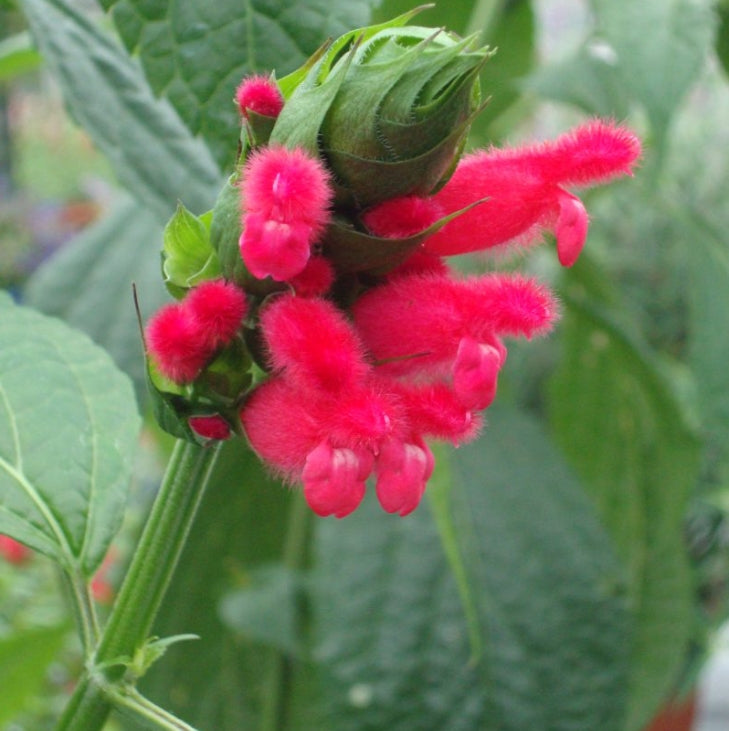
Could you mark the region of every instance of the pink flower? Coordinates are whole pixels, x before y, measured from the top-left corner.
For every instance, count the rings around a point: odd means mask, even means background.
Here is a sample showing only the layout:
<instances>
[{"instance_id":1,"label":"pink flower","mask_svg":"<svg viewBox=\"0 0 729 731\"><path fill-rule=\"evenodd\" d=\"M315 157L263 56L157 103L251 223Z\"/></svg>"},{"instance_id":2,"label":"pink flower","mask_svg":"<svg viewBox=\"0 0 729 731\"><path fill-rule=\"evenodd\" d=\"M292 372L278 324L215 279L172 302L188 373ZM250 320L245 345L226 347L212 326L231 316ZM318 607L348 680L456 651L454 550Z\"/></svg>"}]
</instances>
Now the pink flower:
<instances>
[{"instance_id":1,"label":"pink flower","mask_svg":"<svg viewBox=\"0 0 729 731\"><path fill-rule=\"evenodd\" d=\"M210 354L207 336L195 319L182 303L172 303L158 310L148 323L145 332L145 339L148 350L162 375L174 382L182 384L192 382L200 373L204 367Z\"/></svg>"},{"instance_id":2,"label":"pink flower","mask_svg":"<svg viewBox=\"0 0 729 731\"><path fill-rule=\"evenodd\" d=\"M388 238L405 238L423 231L444 216L441 206L432 198L425 198L412 195L388 200L381 203L362 214L362 220L369 230L377 236Z\"/></svg>"},{"instance_id":3,"label":"pink flower","mask_svg":"<svg viewBox=\"0 0 729 731\"><path fill-rule=\"evenodd\" d=\"M586 186L603 182L629 173L642 152L638 137L625 128L601 121L592 121L550 142L528 147L477 152L463 158L452 177L434 199L448 215L481 198L488 200L454 219L425 242L425 250L440 255L452 255L489 248L514 240L527 243L537 237L542 228L555 229L560 262L568 266L575 262L585 241L588 221L586 211L580 201L564 189L563 185Z\"/></svg>"},{"instance_id":4,"label":"pink flower","mask_svg":"<svg viewBox=\"0 0 729 731\"><path fill-rule=\"evenodd\" d=\"M321 234L329 219L329 207L332 197L328 173L321 162L299 149L290 150L285 148L269 147L254 153L245 168L241 186L243 214L242 219L243 230L240 239L240 254L249 271L260 280L268 276L277 281L286 281L300 274L305 268L309 259L311 246Z\"/></svg>"},{"instance_id":5,"label":"pink flower","mask_svg":"<svg viewBox=\"0 0 729 731\"><path fill-rule=\"evenodd\" d=\"M9 563L16 565L20 565L26 562L32 554L31 550L23 544L15 540L4 534L0 534L0 556L4 557Z\"/></svg>"},{"instance_id":6,"label":"pink flower","mask_svg":"<svg viewBox=\"0 0 729 731\"><path fill-rule=\"evenodd\" d=\"M332 198L332 192L329 183L329 174L320 160L311 156L302 149L289 149L281 147L269 147L253 153L245 166L241 186L243 205L246 212L259 214L267 219L285 223L306 223L318 235L329 219L329 208Z\"/></svg>"},{"instance_id":7,"label":"pink flower","mask_svg":"<svg viewBox=\"0 0 729 731\"><path fill-rule=\"evenodd\" d=\"M234 95L242 115L246 117L250 111L260 115L274 118L278 116L284 104L284 99L276 83L268 77L255 75L244 78L237 88Z\"/></svg>"},{"instance_id":8,"label":"pink flower","mask_svg":"<svg viewBox=\"0 0 729 731\"><path fill-rule=\"evenodd\" d=\"M247 310L247 305L245 295L237 286L222 279L206 281L193 288L185 297L183 306L197 323L204 334L210 351L227 343L233 338L240 327Z\"/></svg>"},{"instance_id":9,"label":"pink flower","mask_svg":"<svg viewBox=\"0 0 729 731\"><path fill-rule=\"evenodd\" d=\"M434 465L433 455L423 441L419 440L415 443L407 443L397 440L390 440L384 444L378 456L376 470L377 474L376 493L382 508L388 513L397 513L402 517L413 511L418 505L424 492L426 484L432 473Z\"/></svg>"}]
</instances>

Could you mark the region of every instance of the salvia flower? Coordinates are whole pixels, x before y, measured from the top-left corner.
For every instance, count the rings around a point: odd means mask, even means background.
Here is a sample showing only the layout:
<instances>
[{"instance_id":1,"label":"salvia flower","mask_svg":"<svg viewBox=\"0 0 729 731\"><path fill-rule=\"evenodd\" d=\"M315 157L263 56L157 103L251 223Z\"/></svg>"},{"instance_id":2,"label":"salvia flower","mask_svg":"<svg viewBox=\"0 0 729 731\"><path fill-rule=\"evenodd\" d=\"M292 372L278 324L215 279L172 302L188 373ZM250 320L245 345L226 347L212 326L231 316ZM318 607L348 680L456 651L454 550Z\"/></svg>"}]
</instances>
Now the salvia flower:
<instances>
[{"instance_id":1,"label":"salvia flower","mask_svg":"<svg viewBox=\"0 0 729 731\"><path fill-rule=\"evenodd\" d=\"M175 260L168 286L178 302L165 306L148 323L145 339L151 363L150 382L164 427L177 436L206 443L241 436L277 476L301 489L313 512L343 518L359 506L370 482L384 511L404 516L418 507L435 466L430 439L460 445L479 436L485 411L495 399L510 340L547 334L559 316L556 300L548 289L534 278L496 271L478 276L457 275L445 262L447 256L536 241L545 230L554 234L561 264L574 264L587 237L588 215L575 190L631 174L640 154L640 142L630 130L611 121L592 120L548 143L477 151L460 158L470 123L481 107L477 73L492 53L448 32L407 25L412 13L387 23L348 33L322 49L300 69L283 78L254 76L241 82L236 97L242 112L242 154L213 211L169 230L165 251Z\"/></svg>"}]
</instances>

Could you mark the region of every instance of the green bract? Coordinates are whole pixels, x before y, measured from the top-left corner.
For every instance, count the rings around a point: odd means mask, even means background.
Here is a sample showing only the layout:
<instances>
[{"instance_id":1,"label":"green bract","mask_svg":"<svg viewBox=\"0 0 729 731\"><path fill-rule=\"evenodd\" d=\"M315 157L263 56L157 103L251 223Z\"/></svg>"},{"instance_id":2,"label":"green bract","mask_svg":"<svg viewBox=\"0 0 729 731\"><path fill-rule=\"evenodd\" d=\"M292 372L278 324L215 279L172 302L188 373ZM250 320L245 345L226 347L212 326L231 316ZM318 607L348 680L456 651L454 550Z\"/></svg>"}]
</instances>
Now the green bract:
<instances>
[{"instance_id":1,"label":"green bract","mask_svg":"<svg viewBox=\"0 0 729 731\"><path fill-rule=\"evenodd\" d=\"M302 146L325 158L336 177L338 205L363 208L400 195L431 193L447 179L459 157L471 121L481 108L477 73L492 53L486 47L472 50L473 38L461 39L446 31L414 26L399 27L411 17L411 13L385 24L347 34L316 55L300 70L279 82L288 99L272 131L270 142L292 147Z\"/></svg>"}]
</instances>

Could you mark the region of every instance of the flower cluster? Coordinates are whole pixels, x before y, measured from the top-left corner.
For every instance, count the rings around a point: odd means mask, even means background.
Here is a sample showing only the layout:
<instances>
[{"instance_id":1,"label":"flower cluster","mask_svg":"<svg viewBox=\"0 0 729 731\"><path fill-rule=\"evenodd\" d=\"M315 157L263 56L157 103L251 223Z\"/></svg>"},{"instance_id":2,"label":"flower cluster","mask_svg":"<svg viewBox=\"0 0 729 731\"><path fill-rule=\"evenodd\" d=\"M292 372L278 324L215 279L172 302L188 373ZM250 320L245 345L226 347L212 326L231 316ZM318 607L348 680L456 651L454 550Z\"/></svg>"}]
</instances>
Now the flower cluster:
<instances>
[{"instance_id":1,"label":"flower cluster","mask_svg":"<svg viewBox=\"0 0 729 731\"><path fill-rule=\"evenodd\" d=\"M630 173L641 152L634 133L609 121L593 120L551 142L518 148L482 150L459 158L470 121L478 110L477 73L489 54L453 36L404 25L405 17L340 38L293 75L280 80L258 76L243 81L235 95L241 111L244 148L238 167L209 218L199 223L210 252L205 264L216 276L198 281L167 279L180 302L162 308L147 325L145 340L152 371L151 384L167 428L179 436L217 440L238 432L273 470L291 484L301 484L310 507L319 515L342 517L357 509L371 477L382 508L404 516L418 506L435 463L427 441L434 439L460 444L476 437L483 412L495 398L499 373L507 358L505 339L541 335L551 328L558 314L554 298L545 286L526 276L501 273L473 276L456 275L443 260L445 256L537 241L545 230L554 232L560 263L570 267L577 259L587 236L588 218L584 205L571 189L605 182Z\"/></svg>"}]
</instances>

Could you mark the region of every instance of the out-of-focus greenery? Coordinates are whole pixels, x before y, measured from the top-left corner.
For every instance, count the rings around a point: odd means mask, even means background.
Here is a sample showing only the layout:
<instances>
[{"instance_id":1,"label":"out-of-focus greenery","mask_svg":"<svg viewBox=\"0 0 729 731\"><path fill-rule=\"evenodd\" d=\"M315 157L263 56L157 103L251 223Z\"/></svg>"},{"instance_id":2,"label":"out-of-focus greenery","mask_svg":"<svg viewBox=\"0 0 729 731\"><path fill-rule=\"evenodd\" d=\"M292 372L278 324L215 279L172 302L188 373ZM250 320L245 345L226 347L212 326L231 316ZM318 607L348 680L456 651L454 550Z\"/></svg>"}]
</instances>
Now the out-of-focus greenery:
<instances>
[{"instance_id":1,"label":"out-of-focus greenery","mask_svg":"<svg viewBox=\"0 0 729 731\"><path fill-rule=\"evenodd\" d=\"M402 522L364 507L346 521L311 521L295 496L270 480L240 443L227 446L155 632L161 636L193 632L202 640L173 647L142 682L149 696L204 731L254 729L432 729L640 731L662 702L689 679L708 633L726 616L726 582L729 575L729 398L726 314L729 309L729 157L728 6L723 0L447 1L419 16L418 23L474 33L500 49L481 74L482 93L494 99L472 132L473 146L554 135L589 115L612 116L637 128L646 145L637 176L588 195L592 220L587 250L573 270L559 271L549 242L526 258L458 261L465 269L518 266L548 279L561 294L563 320L549 340L512 349L486 433L475 445L459 451L442 451L428 501ZM245 73L275 69L280 77L298 65L325 38L411 8L404 0L237 1L103 0L108 16L90 19L64 0L20 0L18 10L3 2L0 12L13 13L13 32L33 34L46 70L60 87L71 116L81 125L125 191L107 215L38 269L24 288L26 302L91 334L135 380L140 400L144 395L136 319L127 292L135 280L145 317L165 300L158 269L162 227L179 199L198 214L211 206L237 146L233 87ZM9 730L48 728L79 654L65 633L69 624L42 560L28 567L1 567L0 676L20 683L13 713L27 712ZM75 179L79 137L62 135L57 149L37 146L29 130L13 130L21 151L17 182ZM4 75L0 52L0 84L11 93L28 68L19 63Z\"/></svg>"}]
</instances>

